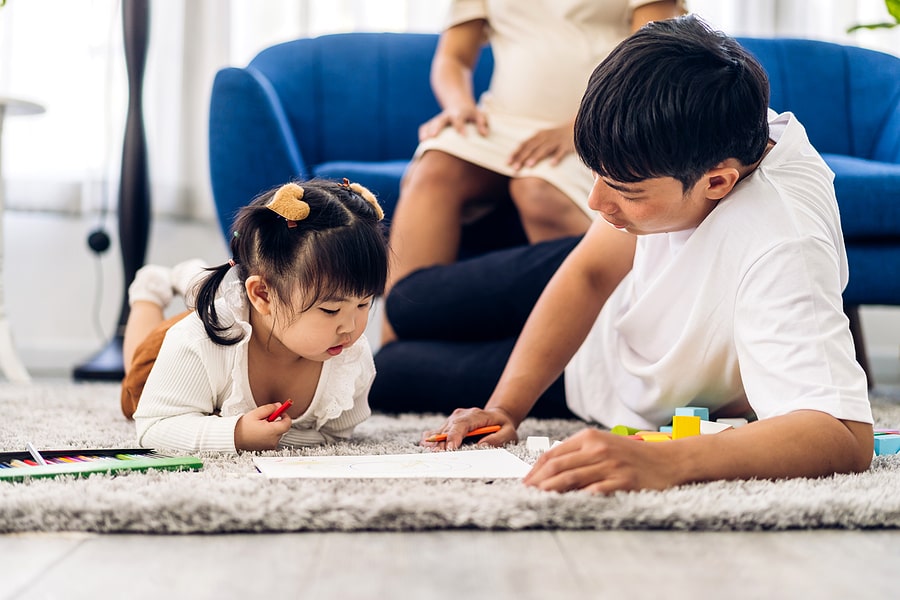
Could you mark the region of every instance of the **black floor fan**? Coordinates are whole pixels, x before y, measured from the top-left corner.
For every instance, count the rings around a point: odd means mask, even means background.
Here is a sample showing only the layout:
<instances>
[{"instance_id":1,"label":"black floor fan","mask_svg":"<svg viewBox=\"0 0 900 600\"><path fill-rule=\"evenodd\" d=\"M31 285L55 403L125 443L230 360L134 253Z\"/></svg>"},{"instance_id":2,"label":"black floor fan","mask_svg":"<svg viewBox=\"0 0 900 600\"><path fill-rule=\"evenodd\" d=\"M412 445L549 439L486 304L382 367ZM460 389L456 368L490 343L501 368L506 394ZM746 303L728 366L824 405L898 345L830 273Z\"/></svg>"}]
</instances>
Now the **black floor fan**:
<instances>
[{"instance_id":1,"label":"black floor fan","mask_svg":"<svg viewBox=\"0 0 900 600\"><path fill-rule=\"evenodd\" d=\"M124 274L124 286L120 314L115 334L105 347L87 361L74 369L73 376L74 380L99 380L120 381L124 376L122 346L124 331L130 309L128 302L127 289L139 268L144 264L151 220L149 179L148 174L146 144L142 108L143 77L149 39L149 0L122 0L122 18L129 98L123 147L118 204L119 238Z\"/></svg>"}]
</instances>

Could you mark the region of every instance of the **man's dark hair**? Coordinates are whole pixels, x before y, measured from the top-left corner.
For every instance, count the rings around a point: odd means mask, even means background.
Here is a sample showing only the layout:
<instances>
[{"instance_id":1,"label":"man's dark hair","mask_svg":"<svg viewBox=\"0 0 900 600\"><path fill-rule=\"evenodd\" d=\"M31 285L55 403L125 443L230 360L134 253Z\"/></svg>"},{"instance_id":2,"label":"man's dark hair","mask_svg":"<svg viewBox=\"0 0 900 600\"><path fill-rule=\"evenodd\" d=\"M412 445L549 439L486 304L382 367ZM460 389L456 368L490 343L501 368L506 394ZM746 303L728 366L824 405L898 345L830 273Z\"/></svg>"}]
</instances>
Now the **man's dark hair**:
<instances>
[{"instance_id":1,"label":"man's dark hair","mask_svg":"<svg viewBox=\"0 0 900 600\"><path fill-rule=\"evenodd\" d=\"M688 16L649 23L618 45L594 71L589 82L575 122L575 145L581 160L596 173L617 182L632 183L650 178L671 177L680 181L686 192L707 171L728 158L735 158L745 165L753 164L763 155L768 139L767 115L769 96L768 79L761 65L734 39L712 29L698 17Z\"/></svg>"}]
</instances>

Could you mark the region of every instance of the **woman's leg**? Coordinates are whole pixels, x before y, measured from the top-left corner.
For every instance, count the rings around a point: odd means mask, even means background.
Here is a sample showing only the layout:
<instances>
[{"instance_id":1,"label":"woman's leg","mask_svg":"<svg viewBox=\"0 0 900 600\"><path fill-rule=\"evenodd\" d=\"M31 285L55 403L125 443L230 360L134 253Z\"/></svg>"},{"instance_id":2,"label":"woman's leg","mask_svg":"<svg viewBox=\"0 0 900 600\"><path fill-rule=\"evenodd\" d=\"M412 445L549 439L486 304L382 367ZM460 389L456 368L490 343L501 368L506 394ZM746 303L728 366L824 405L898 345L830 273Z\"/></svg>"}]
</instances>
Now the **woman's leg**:
<instances>
[{"instance_id":1,"label":"woman's leg","mask_svg":"<svg viewBox=\"0 0 900 600\"><path fill-rule=\"evenodd\" d=\"M581 238L570 238L495 252L451 265L421 270L399 282L386 304L386 310L396 315L397 330L402 338L382 347L375 356L377 374L369 397L373 409L388 412L451 412L457 407L483 405L491 394L504 368L523 324L547 282ZM560 376L540 398L531 414L544 417L573 417L566 405L563 380Z\"/></svg>"},{"instance_id":2,"label":"woman's leg","mask_svg":"<svg viewBox=\"0 0 900 600\"><path fill-rule=\"evenodd\" d=\"M441 264L449 264L455 261L459 250L459 242L465 207L474 203L487 200L496 201L507 196L507 178L498 174L440 151L434 150L426 152L410 166L402 182L400 197L390 223L390 245L393 257L386 292L388 296L395 283L416 269ZM383 341L391 341L394 336L386 319L382 334Z\"/></svg>"},{"instance_id":3,"label":"woman's leg","mask_svg":"<svg viewBox=\"0 0 900 600\"><path fill-rule=\"evenodd\" d=\"M531 244L565 237L584 235L592 222L588 215L565 194L556 187L543 179L532 177L511 179L510 184L510 194L521 218L523 228Z\"/></svg>"},{"instance_id":4,"label":"woman's leg","mask_svg":"<svg viewBox=\"0 0 900 600\"><path fill-rule=\"evenodd\" d=\"M447 414L460 407L483 406L491 394L504 368L515 343L514 338L489 342L396 341L382 348L375 357L377 375L369 395L370 404L373 410L390 413L417 413L434 412ZM566 406L563 379L561 375L538 400L529 416L570 418L575 417Z\"/></svg>"},{"instance_id":5,"label":"woman's leg","mask_svg":"<svg viewBox=\"0 0 900 600\"><path fill-rule=\"evenodd\" d=\"M532 245L497 251L453 264L420 270L399 282L385 304L385 309L401 340L473 341L491 341L517 337L534 305L547 283L581 238L568 238Z\"/></svg>"}]
</instances>

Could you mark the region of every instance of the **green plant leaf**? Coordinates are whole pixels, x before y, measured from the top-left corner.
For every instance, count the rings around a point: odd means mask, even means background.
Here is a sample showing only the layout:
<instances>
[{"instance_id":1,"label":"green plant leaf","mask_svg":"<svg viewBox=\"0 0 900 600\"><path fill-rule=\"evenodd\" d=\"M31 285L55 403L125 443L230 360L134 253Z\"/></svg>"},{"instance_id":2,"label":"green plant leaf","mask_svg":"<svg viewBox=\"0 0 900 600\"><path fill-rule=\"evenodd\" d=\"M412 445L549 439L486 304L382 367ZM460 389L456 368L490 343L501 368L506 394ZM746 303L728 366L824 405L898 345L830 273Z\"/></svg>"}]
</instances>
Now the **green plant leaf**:
<instances>
[{"instance_id":1,"label":"green plant leaf","mask_svg":"<svg viewBox=\"0 0 900 600\"><path fill-rule=\"evenodd\" d=\"M900 26L900 0L885 0L885 4L888 12L894 18L894 22L886 22L871 24L858 24L847 29L847 34L862 29L867 29L871 30L878 29L886 29Z\"/></svg>"},{"instance_id":2,"label":"green plant leaf","mask_svg":"<svg viewBox=\"0 0 900 600\"><path fill-rule=\"evenodd\" d=\"M900 0L884 0L888 11L894 18L897 23L900 24Z\"/></svg>"},{"instance_id":3,"label":"green plant leaf","mask_svg":"<svg viewBox=\"0 0 900 600\"><path fill-rule=\"evenodd\" d=\"M847 33L851 33L858 30L865 29L871 30L880 29L885 29L897 27L900 23L894 22L886 22L882 23L860 25L856 25L852 27L847 29Z\"/></svg>"}]
</instances>

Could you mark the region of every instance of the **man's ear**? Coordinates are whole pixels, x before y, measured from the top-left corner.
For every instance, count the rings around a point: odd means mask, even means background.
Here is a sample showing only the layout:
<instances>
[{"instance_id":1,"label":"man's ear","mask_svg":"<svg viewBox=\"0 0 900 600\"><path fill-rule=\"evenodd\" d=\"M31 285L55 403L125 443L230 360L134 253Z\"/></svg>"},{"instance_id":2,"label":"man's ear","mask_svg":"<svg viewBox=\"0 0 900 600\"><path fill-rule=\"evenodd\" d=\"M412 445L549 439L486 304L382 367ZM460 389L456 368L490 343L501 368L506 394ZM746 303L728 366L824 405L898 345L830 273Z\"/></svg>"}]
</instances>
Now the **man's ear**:
<instances>
[{"instance_id":1,"label":"man's ear","mask_svg":"<svg viewBox=\"0 0 900 600\"><path fill-rule=\"evenodd\" d=\"M257 312L263 315L269 315L272 311L272 306L269 291L265 282L258 274L248 277L245 283L245 288L250 302Z\"/></svg>"},{"instance_id":2,"label":"man's ear","mask_svg":"<svg viewBox=\"0 0 900 600\"><path fill-rule=\"evenodd\" d=\"M730 193L741 177L740 171L726 160L707 172L704 176L706 183L706 198L717 201L722 199Z\"/></svg>"}]
</instances>

